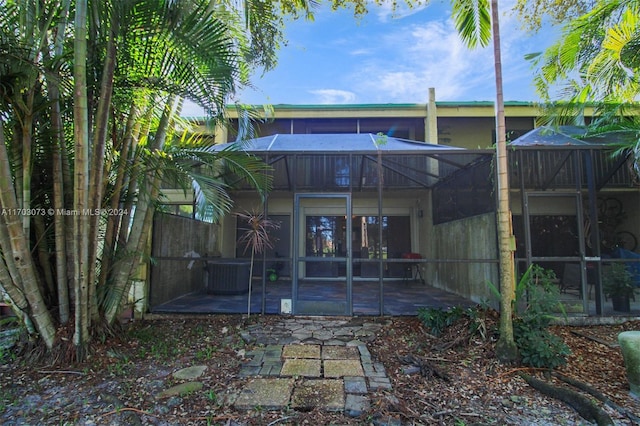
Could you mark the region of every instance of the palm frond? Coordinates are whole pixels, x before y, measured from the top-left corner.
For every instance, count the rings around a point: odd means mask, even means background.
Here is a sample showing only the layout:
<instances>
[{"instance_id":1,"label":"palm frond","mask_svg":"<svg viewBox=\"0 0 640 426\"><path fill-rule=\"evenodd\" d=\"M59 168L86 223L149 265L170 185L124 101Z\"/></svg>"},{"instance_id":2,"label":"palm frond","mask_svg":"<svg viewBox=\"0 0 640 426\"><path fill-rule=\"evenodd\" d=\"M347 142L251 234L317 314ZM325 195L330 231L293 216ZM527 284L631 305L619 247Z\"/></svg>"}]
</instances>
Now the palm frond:
<instances>
[{"instance_id":1,"label":"palm frond","mask_svg":"<svg viewBox=\"0 0 640 426\"><path fill-rule=\"evenodd\" d=\"M211 150L213 140L200 134L189 135L185 132L180 139L166 144L163 151L152 151L142 147L138 149L139 160L144 166L145 170L154 170L161 173L164 184L174 188L180 188L186 193L193 191L198 215L212 221L216 221L231 210L233 201L229 193L240 182L248 183L261 194L271 190L271 178L268 173L270 169L260 158L247 154L239 145L234 144L220 151Z\"/></svg>"},{"instance_id":2,"label":"palm frond","mask_svg":"<svg viewBox=\"0 0 640 426\"><path fill-rule=\"evenodd\" d=\"M279 228L280 224L266 217L265 213L261 211L254 210L235 213L238 220L238 229L242 232L237 242L241 245L244 245L244 253L251 249L253 253L261 253L268 249L273 248L273 242L270 235L270 231Z\"/></svg>"},{"instance_id":3,"label":"palm frond","mask_svg":"<svg viewBox=\"0 0 640 426\"><path fill-rule=\"evenodd\" d=\"M191 100L204 107L206 112L212 115L220 114L229 95L235 92L237 84L243 84L242 57L236 46L243 43L225 20L227 16L217 16L206 1L176 2L165 0L146 0L137 2L134 7L124 11L123 21L126 25L122 32L121 43L125 48L120 49L119 76L131 87L144 87L176 94Z\"/></svg>"},{"instance_id":4,"label":"palm frond","mask_svg":"<svg viewBox=\"0 0 640 426\"><path fill-rule=\"evenodd\" d=\"M463 42L470 48L485 47L490 43L492 35L491 22L491 6L488 0L452 0L452 5L453 9L452 13L456 30L460 35Z\"/></svg>"},{"instance_id":5,"label":"palm frond","mask_svg":"<svg viewBox=\"0 0 640 426\"><path fill-rule=\"evenodd\" d=\"M633 46L638 37L638 5L636 1L620 0L601 1L587 13L565 25L560 41L546 51L537 71L535 79L537 89L541 95L550 98L549 90L560 84L566 84L569 91L571 86L590 87L589 96L591 101L610 99L612 94L619 98L633 99L638 93L638 68L633 68L633 54L626 53L627 65L623 60L624 46ZM572 91L578 94L580 89Z\"/></svg>"}]
</instances>

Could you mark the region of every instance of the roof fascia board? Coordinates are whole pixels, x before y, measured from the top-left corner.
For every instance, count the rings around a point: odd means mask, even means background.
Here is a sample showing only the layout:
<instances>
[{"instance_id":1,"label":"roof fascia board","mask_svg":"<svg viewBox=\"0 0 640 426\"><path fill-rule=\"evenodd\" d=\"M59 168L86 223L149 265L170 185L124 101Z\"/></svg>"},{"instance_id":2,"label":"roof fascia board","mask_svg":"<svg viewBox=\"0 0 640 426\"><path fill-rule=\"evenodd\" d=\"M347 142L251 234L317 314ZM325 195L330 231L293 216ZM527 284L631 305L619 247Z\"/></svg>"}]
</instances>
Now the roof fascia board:
<instances>
[{"instance_id":1,"label":"roof fascia board","mask_svg":"<svg viewBox=\"0 0 640 426\"><path fill-rule=\"evenodd\" d=\"M364 110L347 108L341 109L299 109L301 110L289 109L283 110L275 109L274 118L283 119L304 119L308 118L312 119L325 118L373 118L396 117L412 117L421 118L426 116L426 105L422 108L391 108L369 109Z\"/></svg>"},{"instance_id":2,"label":"roof fascia board","mask_svg":"<svg viewBox=\"0 0 640 426\"><path fill-rule=\"evenodd\" d=\"M379 105L273 105L273 112L271 118L285 119L288 118L369 118L392 117L422 117L426 116L426 104L381 104ZM230 109L226 111L227 117L233 119L238 117L238 112L234 109ZM264 117L264 113L259 115Z\"/></svg>"},{"instance_id":3,"label":"roof fascia board","mask_svg":"<svg viewBox=\"0 0 640 426\"><path fill-rule=\"evenodd\" d=\"M370 118L393 117L424 118L427 114L427 104L371 104L351 105L347 104L337 105L288 105L273 105L273 118L283 119L300 118ZM438 117L459 117L463 116L474 117L495 117L493 102L436 102L437 113ZM540 109L532 103L524 102L505 103L505 109L508 116L520 116L525 117L540 116ZM233 119L239 117L236 109L228 109L226 113L228 118Z\"/></svg>"},{"instance_id":4,"label":"roof fascia board","mask_svg":"<svg viewBox=\"0 0 640 426\"><path fill-rule=\"evenodd\" d=\"M444 117L495 117L495 109L492 103L478 103L474 104L456 103L449 103L441 104L437 103L437 115L439 118ZM541 115L541 111L539 107L532 104L519 104L517 105L505 105L505 115L508 117L537 117Z\"/></svg>"},{"instance_id":5,"label":"roof fascia board","mask_svg":"<svg viewBox=\"0 0 640 426\"><path fill-rule=\"evenodd\" d=\"M273 111L269 118L287 119L298 118L370 118L393 117L427 117L427 104L335 104L307 105L279 104L272 105ZM472 101L468 102L442 101L436 101L437 117L495 117L495 110L493 101ZM538 117L542 115L542 111L539 105L533 102L507 101L505 105L505 113L507 117ZM234 108L228 108L225 112L227 119L238 119L238 111ZM629 108L629 114L640 115L640 108ZM585 116L593 116L593 107L586 107ZM256 110L263 111L264 106L256 105ZM260 112L259 116L264 118L265 114Z\"/></svg>"}]
</instances>

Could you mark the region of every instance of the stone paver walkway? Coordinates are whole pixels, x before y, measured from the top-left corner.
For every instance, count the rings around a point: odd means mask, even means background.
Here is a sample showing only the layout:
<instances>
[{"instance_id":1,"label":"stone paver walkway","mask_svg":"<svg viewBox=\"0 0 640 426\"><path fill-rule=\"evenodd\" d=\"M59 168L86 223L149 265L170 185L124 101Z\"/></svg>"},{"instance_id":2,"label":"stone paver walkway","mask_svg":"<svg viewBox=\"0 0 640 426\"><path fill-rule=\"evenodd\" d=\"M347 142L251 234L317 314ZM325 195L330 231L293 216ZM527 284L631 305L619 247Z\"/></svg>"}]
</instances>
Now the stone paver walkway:
<instances>
[{"instance_id":1,"label":"stone paver walkway","mask_svg":"<svg viewBox=\"0 0 640 426\"><path fill-rule=\"evenodd\" d=\"M391 383L382 364L373 360L365 342L373 340L383 324L380 320L353 318L342 319L310 318L287 318L272 326L250 325L242 336L247 342L262 345L257 349L246 353L247 360L241 367L240 376L248 379L247 383L235 400L234 406L239 409L252 409L259 407L266 409L283 409L287 407L302 410L322 409L328 411L342 411L352 416L358 416L370 408L370 392L391 389Z\"/></svg>"}]
</instances>

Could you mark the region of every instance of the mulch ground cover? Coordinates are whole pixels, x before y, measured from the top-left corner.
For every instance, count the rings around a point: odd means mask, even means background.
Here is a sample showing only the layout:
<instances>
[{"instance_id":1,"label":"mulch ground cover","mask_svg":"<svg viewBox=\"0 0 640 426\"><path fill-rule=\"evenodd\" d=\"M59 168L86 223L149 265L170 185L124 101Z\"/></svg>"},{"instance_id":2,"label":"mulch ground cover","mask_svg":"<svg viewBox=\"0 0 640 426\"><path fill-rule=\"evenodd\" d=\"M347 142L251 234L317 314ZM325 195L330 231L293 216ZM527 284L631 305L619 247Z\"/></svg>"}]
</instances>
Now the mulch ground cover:
<instances>
[{"instance_id":1,"label":"mulch ground cover","mask_svg":"<svg viewBox=\"0 0 640 426\"><path fill-rule=\"evenodd\" d=\"M37 361L27 352L18 355L6 354L0 369L0 424L59 425L63 424L96 425L138 424L149 425L330 425L449 425L494 424L568 425L589 424L572 407L529 386L522 376L522 372L558 386L572 387L555 376L539 370L501 364L495 357L496 317L489 315L485 320L484 335L469 334L465 322L455 323L436 338L416 317L392 317L368 346L373 358L385 366L394 389L373 393L370 411L354 418L339 412L285 410L271 411L258 407L247 410L234 410L232 401L248 379L237 375L246 353L255 348L241 339L240 332L250 323L279 321L278 316L256 316L246 319L239 315L177 316L126 323L121 334L93 344L89 358L81 364L48 364ZM640 412L640 402L630 396L617 336L623 330L640 330L640 321L629 321L618 325L582 326L552 326L552 332L562 338L571 350L567 364L557 369L559 374L581 382L598 391L610 401L608 405L588 396L619 425L634 425ZM162 391L181 382L171 373L195 365L206 366L206 373L197 380L203 385L194 391L169 397L163 397Z\"/></svg>"}]
</instances>

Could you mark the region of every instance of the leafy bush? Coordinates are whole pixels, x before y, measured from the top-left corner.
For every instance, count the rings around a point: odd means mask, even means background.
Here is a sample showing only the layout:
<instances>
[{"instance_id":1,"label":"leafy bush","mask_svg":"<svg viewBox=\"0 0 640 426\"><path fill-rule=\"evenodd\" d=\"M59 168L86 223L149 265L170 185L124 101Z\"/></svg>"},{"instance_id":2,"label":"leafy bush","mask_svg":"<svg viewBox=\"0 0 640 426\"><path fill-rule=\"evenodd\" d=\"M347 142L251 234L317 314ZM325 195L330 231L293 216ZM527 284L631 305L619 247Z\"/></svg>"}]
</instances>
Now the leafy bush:
<instances>
[{"instance_id":1,"label":"leafy bush","mask_svg":"<svg viewBox=\"0 0 640 426\"><path fill-rule=\"evenodd\" d=\"M435 336L440 336L445 328L453 324L463 316L464 310L460 307L455 306L447 310L440 308L418 308L417 315L424 325L429 328L431 333Z\"/></svg>"},{"instance_id":2,"label":"leafy bush","mask_svg":"<svg viewBox=\"0 0 640 426\"><path fill-rule=\"evenodd\" d=\"M514 333L519 337L516 337L516 342L520 352L521 360L522 364L538 368L547 368L552 369L557 367L566 363L566 358L571 352L568 347L561 338L552 334L546 330L531 330L525 327L514 327Z\"/></svg>"},{"instance_id":3,"label":"leafy bush","mask_svg":"<svg viewBox=\"0 0 640 426\"><path fill-rule=\"evenodd\" d=\"M486 333L485 308L479 307L471 307L464 309L458 305L446 310L441 308L418 308L417 315L424 325L429 328L432 335L436 336L440 336L445 329L463 318L469 319L469 330L471 335L480 335L483 339L486 338Z\"/></svg>"},{"instance_id":4,"label":"leafy bush","mask_svg":"<svg viewBox=\"0 0 640 426\"><path fill-rule=\"evenodd\" d=\"M552 270L545 270L537 265L531 265L520 280L516 288L516 306L520 308L514 311L514 338L521 356L521 362L525 365L541 368L553 369L566 363L566 358L571 352L567 345L558 337L550 333L548 329L555 315L559 312L564 313L563 305L559 301L559 288L554 282L556 276Z\"/></svg>"},{"instance_id":5,"label":"leafy bush","mask_svg":"<svg viewBox=\"0 0 640 426\"><path fill-rule=\"evenodd\" d=\"M633 284L633 278L624 265L620 263L614 263L608 267L603 275L603 292L607 298L620 297L624 297L629 298L633 296L635 288Z\"/></svg>"},{"instance_id":6,"label":"leafy bush","mask_svg":"<svg viewBox=\"0 0 640 426\"><path fill-rule=\"evenodd\" d=\"M565 364L567 356L571 353L569 348L561 338L552 334L548 329L557 313L565 314L564 307L559 301L559 289L555 282L556 276L552 270L547 270L537 265L531 265L523 275L517 285L515 306L513 317L514 339L520 354L522 364L538 368L547 368L552 369ZM471 335L479 335L486 339L487 331L485 319L488 307L478 307L464 309L460 307L454 307L448 310L437 308L418 308L418 317L434 336L440 336L445 329L465 317L469 319L469 327ZM497 289L492 287L498 295Z\"/></svg>"}]
</instances>

